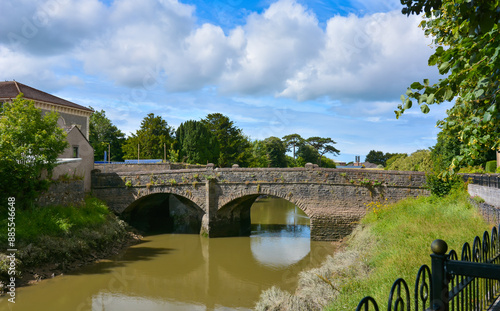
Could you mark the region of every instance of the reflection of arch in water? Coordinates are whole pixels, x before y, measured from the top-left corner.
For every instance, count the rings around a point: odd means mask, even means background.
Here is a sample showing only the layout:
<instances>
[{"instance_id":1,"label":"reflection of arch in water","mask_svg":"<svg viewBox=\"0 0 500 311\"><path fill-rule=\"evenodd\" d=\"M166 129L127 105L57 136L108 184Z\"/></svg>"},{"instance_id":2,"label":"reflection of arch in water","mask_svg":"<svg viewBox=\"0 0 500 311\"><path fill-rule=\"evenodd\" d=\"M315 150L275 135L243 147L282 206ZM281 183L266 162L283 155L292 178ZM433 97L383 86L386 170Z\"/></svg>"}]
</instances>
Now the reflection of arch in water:
<instances>
[{"instance_id":1,"label":"reflection of arch in water","mask_svg":"<svg viewBox=\"0 0 500 311\"><path fill-rule=\"evenodd\" d=\"M181 233L199 233L200 231L202 218L205 213L199 206L189 199L178 194L166 193L155 193L141 197L128 206L121 215L124 220L134 227L144 232Z\"/></svg>"},{"instance_id":2,"label":"reflection of arch in water","mask_svg":"<svg viewBox=\"0 0 500 311\"><path fill-rule=\"evenodd\" d=\"M263 195L281 199L288 201L303 211L310 221L310 225L312 226L312 220L309 215L310 211L307 209L307 205L301 199L297 200L290 194L286 194L274 191L267 191L263 190L256 193L249 191L240 194L240 196L232 196L219 203L221 206L217 212L217 221L218 225L217 232L214 232L214 236L249 236L251 233L251 208L257 199Z\"/></svg>"},{"instance_id":3,"label":"reflection of arch in water","mask_svg":"<svg viewBox=\"0 0 500 311\"><path fill-rule=\"evenodd\" d=\"M285 268L300 261L308 255L311 249L309 237L305 238L291 238L269 237L252 237L250 246L252 255L255 259L257 261L263 265L274 268Z\"/></svg>"}]
</instances>

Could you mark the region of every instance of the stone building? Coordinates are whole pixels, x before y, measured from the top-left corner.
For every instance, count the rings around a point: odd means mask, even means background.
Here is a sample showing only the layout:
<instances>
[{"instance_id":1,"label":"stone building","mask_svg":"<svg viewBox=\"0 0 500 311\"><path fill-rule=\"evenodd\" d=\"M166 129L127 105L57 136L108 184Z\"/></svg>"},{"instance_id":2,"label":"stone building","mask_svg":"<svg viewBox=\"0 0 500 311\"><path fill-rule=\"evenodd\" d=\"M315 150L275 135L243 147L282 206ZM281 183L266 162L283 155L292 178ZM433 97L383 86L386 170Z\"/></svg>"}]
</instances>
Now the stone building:
<instances>
[{"instance_id":1,"label":"stone building","mask_svg":"<svg viewBox=\"0 0 500 311\"><path fill-rule=\"evenodd\" d=\"M32 100L36 108L41 109L43 113L47 113L51 111L56 111L59 115L58 123L60 127L66 130L69 147L60 155L59 164L54 171L53 178L57 178L63 175L70 177L84 177L85 191L90 191L90 173L93 168L94 151L89 142L89 118L93 111L88 108L55 96L15 81L0 82L0 102L8 102L14 100L21 92L25 99Z\"/></svg>"}]
</instances>

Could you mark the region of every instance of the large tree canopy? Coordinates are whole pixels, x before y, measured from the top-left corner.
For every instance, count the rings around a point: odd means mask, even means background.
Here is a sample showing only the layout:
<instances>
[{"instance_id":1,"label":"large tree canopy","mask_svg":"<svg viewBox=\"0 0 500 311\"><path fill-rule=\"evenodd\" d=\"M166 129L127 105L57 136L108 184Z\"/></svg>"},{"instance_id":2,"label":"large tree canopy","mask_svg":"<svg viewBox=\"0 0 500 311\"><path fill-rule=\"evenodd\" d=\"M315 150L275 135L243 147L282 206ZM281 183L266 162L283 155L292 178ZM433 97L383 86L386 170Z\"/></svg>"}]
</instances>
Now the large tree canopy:
<instances>
[{"instance_id":1,"label":"large tree canopy","mask_svg":"<svg viewBox=\"0 0 500 311\"><path fill-rule=\"evenodd\" d=\"M136 131L136 133L131 135L123 146L124 156L127 159L133 159L137 158L138 144L140 147L140 159L162 159L164 156L164 145L169 148L173 142L173 130L161 116L155 116L152 112L142 120L140 129ZM170 153L168 149L166 153Z\"/></svg>"},{"instance_id":2,"label":"large tree canopy","mask_svg":"<svg viewBox=\"0 0 500 311\"><path fill-rule=\"evenodd\" d=\"M123 161L123 154L122 145L125 140L123 132L113 125L110 119L106 117L104 109L100 111L94 111L89 120L89 141L94 149L94 160L99 161L103 160L104 151L111 150L111 161Z\"/></svg>"},{"instance_id":3,"label":"large tree canopy","mask_svg":"<svg viewBox=\"0 0 500 311\"><path fill-rule=\"evenodd\" d=\"M341 152L332 145L337 143L330 138L315 137L311 137L306 140L306 143L313 147L319 154L319 159L318 163L320 166L322 157L324 154L331 153L335 155L337 155Z\"/></svg>"},{"instance_id":4,"label":"large tree canopy","mask_svg":"<svg viewBox=\"0 0 500 311\"><path fill-rule=\"evenodd\" d=\"M406 110L412 107L412 99L416 100L424 113L429 113L429 105L455 100L454 106L448 110L448 118L437 123L446 135L457 134L460 141L460 155L456 156L449 167L452 173L457 166L471 163L487 150L498 149L500 145L500 111L499 106L500 94L499 90L500 80L500 38L499 34L500 20L500 0L400 0L404 7L403 14L424 13L424 18L420 25L428 36L432 36L435 50L429 59L429 66L436 66L444 77L432 85L428 79L412 84L401 98L403 102L395 113L398 118Z\"/></svg>"},{"instance_id":5,"label":"large tree canopy","mask_svg":"<svg viewBox=\"0 0 500 311\"><path fill-rule=\"evenodd\" d=\"M0 110L0 202L7 203L7 197L15 197L22 207L30 205L40 190L45 190L48 184L41 178L43 170L50 173L57 164L57 158L67 146L66 132L57 125L58 114L53 112L43 115L41 110L34 107L34 102L22 98L22 93L10 103L6 102Z\"/></svg>"},{"instance_id":6,"label":"large tree canopy","mask_svg":"<svg viewBox=\"0 0 500 311\"><path fill-rule=\"evenodd\" d=\"M247 166L249 163L248 157L250 156L250 142L243 134L241 129L235 126L233 121L232 121L226 116L220 113L211 113L213 114L208 114L206 118L200 121L215 135L219 143L220 149L220 154L218 158L218 165L221 167L230 166L233 164L238 164L242 166Z\"/></svg>"},{"instance_id":7,"label":"large tree canopy","mask_svg":"<svg viewBox=\"0 0 500 311\"><path fill-rule=\"evenodd\" d=\"M293 151L293 157L295 160L296 156L296 148L298 147L306 141L298 134L291 134L284 136L282 139L287 149L287 151Z\"/></svg>"},{"instance_id":8,"label":"large tree canopy","mask_svg":"<svg viewBox=\"0 0 500 311\"><path fill-rule=\"evenodd\" d=\"M176 132L176 136L179 146L179 156L182 161L193 164L204 164L216 162L219 156L220 149L219 148L219 142L215 136L202 122L198 121L188 120L180 125Z\"/></svg>"}]
</instances>

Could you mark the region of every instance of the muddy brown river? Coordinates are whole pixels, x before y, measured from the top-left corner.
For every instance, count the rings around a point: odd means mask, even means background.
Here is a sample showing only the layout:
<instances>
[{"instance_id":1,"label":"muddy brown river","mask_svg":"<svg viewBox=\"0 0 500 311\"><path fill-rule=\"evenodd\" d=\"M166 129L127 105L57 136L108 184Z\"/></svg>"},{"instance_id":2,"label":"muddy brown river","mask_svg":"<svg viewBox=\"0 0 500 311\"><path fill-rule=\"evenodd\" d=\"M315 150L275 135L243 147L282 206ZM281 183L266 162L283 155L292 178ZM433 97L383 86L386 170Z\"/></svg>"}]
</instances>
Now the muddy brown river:
<instances>
[{"instance_id":1,"label":"muddy brown river","mask_svg":"<svg viewBox=\"0 0 500 311\"><path fill-rule=\"evenodd\" d=\"M312 242L309 238L309 220L303 212L287 201L279 199L268 198L257 201L251 208L252 235L248 237L214 238L210 239L194 234L164 234L148 236L139 244L131 247L116 257L59 277L43 281L36 285L17 289L16 304L7 302L7 297L0 298L0 310L30 311L37 310L67 311L72 310L113 311L162 310L251 310L259 298L260 292L274 285L293 292L297 285L297 277L300 271L318 266L328 255L334 253L334 248L330 242Z\"/></svg>"}]
</instances>

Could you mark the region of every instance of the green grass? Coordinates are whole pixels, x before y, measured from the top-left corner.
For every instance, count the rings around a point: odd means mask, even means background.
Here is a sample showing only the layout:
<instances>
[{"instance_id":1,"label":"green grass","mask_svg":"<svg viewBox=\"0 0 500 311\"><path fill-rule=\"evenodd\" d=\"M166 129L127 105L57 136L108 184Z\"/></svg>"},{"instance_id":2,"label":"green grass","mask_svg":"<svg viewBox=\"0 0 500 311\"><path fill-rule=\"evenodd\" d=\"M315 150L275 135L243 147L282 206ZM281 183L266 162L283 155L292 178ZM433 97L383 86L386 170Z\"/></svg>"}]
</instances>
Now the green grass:
<instances>
[{"instance_id":1,"label":"green grass","mask_svg":"<svg viewBox=\"0 0 500 311\"><path fill-rule=\"evenodd\" d=\"M333 302L326 310L354 310L361 299L365 296L370 295L376 299L381 309L385 309L391 287L394 281L401 276L406 280L412 292L417 272L421 265L426 264L430 266L430 245L434 239L443 239L448 243L449 249L455 249L459 255L463 244L467 242L471 243L476 235L481 237L485 230L490 231L491 226L482 219L468 201L468 194L463 190L455 190L447 196L442 198L432 196L404 200L392 205L376 205L361 222L363 234L355 234L349 242L348 250L361 253L359 262L355 262L350 269L355 270L355 265L366 265L365 273L348 273L338 274L331 277L339 290Z\"/></svg>"},{"instance_id":2,"label":"green grass","mask_svg":"<svg viewBox=\"0 0 500 311\"><path fill-rule=\"evenodd\" d=\"M79 206L51 206L40 208L36 207L28 210L16 210L16 216L15 220L16 228L16 244L26 245L35 241L42 236L46 236L61 237L69 234L73 231L77 231L84 228L91 228L99 225L105 222L110 212L104 203L95 198L88 197L83 205ZM7 219L0 221L0 232L7 232ZM7 233L0 236L0 243L5 246L7 242Z\"/></svg>"},{"instance_id":3,"label":"green grass","mask_svg":"<svg viewBox=\"0 0 500 311\"><path fill-rule=\"evenodd\" d=\"M103 202L95 198L90 197L85 200L84 204L77 206L59 206L37 207L25 210L16 209L16 237L15 246L18 250L16 258L18 262L18 273L34 268L44 267L50 264L50 269L56 268L64 271L73 264L92 261L101 256L107 256L127 243L130 239L127 224L111 213ZM8 281L9 277L7 269L9 261L5 254L0 252L0 283ZM7 232L7 221L3 219L0 223L0 232ZM0 235L0 241L7 250L7 234Z\"/></svg>"}]
</instances>

